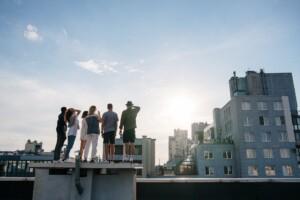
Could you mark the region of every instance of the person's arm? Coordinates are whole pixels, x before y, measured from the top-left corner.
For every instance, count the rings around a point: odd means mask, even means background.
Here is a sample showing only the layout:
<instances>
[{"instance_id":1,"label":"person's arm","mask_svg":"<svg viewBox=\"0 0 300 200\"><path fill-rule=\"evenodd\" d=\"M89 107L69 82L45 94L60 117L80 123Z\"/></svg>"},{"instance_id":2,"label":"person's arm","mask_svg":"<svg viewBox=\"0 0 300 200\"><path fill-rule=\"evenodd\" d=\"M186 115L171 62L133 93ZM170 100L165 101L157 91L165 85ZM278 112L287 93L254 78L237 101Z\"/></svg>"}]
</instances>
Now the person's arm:
<instances>
[{"instance_id":1,"label":"person's arm","mask_svg":"<svg viewBox=\"0 0 300 200\"><path fill-rule=\"evenodd\" d=\"M103 113L102 119L101 122L102 120L101 128L101 132L103 135L104 131L105 121L105 117Z\"/></svg>"},{"instance_id":2,"label":"person's arm","mask_svg":"<svg viewBox=\"0 0 300 200\"><path fill-rule=\"evenodd\" d=\"M116 132L118 128L118 124L119 118L118 120L118 115L116 113L116 117L115 128Z\"/></svg>"},{"instance_id":3,"label":"person's arm","mask_svg":"<svg viewBox=\"0 0 300 200\"><path fill-rule=\"evenodd\" d=\"M103 122L102 121L101 114L99 110L97 114L99 123Z\"/></svg>"},{"instance_id":4,"label":"person's arm","mask_svg":"<svg viewBox=\"0 0 300 200\"><path fill-rule=\"evenodd\" d=\"M138 106L133 106L133 107L137 114L140 110L140 107Z\"/></svg>"},{"instance_id":5,"label":"person's arm","mask_svg":"<svg viewBox=\"0 0 300 200\"><path fill-rule=\"evenodd\" d=\"M77 112L78 117L81 112L81 110L77 109L75 109L76 114Z\"/></svg>"},{"instance_id":6,"label":"person's arm","mask_svg":"<svg viewBox=\"0 0 300 200\"><path fill-rule=\"evenodd\" d=\"M121 133L124 125L125 116L124 118L124 112L122 112L120 124L119 128L120 130Z\"/></svg>"}]
</instances>

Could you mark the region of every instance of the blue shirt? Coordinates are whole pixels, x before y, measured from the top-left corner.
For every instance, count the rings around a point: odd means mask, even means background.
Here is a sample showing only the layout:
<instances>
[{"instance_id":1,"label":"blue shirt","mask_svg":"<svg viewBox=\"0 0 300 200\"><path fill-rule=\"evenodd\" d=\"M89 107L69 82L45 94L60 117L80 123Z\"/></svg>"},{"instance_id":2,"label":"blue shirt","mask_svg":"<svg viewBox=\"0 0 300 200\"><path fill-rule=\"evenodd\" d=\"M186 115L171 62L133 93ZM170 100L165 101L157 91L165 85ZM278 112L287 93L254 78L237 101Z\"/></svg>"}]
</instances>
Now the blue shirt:
<instances>
[{"instance_id":1,"label":"blue shirt","mask_svg":"<svg viewBox=\"0 0 300 200\"><path fill-rule=\"evenodd\" d=\"M114 112L112 111L108 111L104 113L102 117L103 128L104 133L115 131L117 130L118 115Z\"/></svg>"}]
</instances>

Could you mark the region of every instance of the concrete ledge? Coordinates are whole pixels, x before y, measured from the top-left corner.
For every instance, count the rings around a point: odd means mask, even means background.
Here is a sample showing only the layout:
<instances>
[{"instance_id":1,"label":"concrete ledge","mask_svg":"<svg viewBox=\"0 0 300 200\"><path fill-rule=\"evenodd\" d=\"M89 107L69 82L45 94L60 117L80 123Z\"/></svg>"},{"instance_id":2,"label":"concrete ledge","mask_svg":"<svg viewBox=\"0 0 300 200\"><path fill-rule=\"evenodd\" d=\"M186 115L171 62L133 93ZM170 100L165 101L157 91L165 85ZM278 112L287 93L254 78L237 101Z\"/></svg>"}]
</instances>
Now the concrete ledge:
<instances>
[{"instance_id":1,"label":"concrete ledge","mask_svg":"<svg viewBox=\"0 0 300 200\"><path fill-rule=\"evenodd\" d=\"M140 164L130 163L81 163L80 166L81 169L142 169L143 167L144 166ZM34 168L75 168L75 163L73 162L63 162L59 163L31 163L30 162L29 167Z\"/></svg>"},{"instance_id":2,"label":"concrete ledge","mask_svg":"<svg viewBox=\"0 0 300 200\"><path fill-rule=\"evenodd\" d=\"M300 178L137 178L137 183L265 183L269 182L286 183L300 183Z\"/></svg>"},{"instance_id":3,"label":"concrete ledge","mask_svg":"<svg viewBox=\"0 0 300 200\"><path fill-rule=\"evenodd\" d=\"M35 179L35 177L0 177L0 182L3 181L11 181L15 182L17 181L21 182L25 181L29 181L33 182Z\"/></svg>"}]
</instances>

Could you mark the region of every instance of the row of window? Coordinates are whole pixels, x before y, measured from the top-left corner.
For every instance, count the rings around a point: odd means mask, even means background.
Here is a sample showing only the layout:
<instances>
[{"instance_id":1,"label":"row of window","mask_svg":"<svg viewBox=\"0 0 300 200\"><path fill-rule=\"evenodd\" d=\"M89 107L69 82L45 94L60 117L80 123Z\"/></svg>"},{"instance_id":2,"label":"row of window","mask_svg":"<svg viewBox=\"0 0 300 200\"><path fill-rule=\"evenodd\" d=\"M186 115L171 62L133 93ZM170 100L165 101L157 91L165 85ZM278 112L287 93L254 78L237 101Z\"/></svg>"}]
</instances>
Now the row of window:
<instances>
[{"instance_id":1,"label":"row of window","mask_svg":"<svg viewBox=\"0 0 300 200\"><path fill-rule=\"evenodd\" d=\"M244 138L245 142L255 142L256 140L255 134L252 132L248 132L244 133ZM271 132L262 132L261 135L261 141L264 142L271 142L272 140L272 136ZM286 132L280 132L278 136L278 141L281 142L287 142L288 140L288 136Z\"/></svg>"},{"instance_id":2,"label":"row of window","mask_svg":"<svg viewBox=\"0 0 300 200\"><path fill-rule=\"evenodd\" d=\"M268 106L267 102L257 102L257 110L262 110L260 111L268 110ZM283 109L283 107L282 102L273 102L273 110L278 111L282 111ZM244 110L249 110L253 109L250 107L252 107L250 102L242 102L241 105L241 109Z\"/></svg>"},{"instance_id":3,"label":"row of window","mask_svg":"<svg viewBox=\"0 0 300 200\"><path fill-rule=\"evenodd\" d=\"M205 160L214 159L214 155L213 152L209 151L204 151L204 158ZM223 158L226 159L232 159L232 152L230 151L224 151L223 154Z\"/></svg>"},{"instance_id":4,"label":"row of window","mask_svg":"<svg viewBox=\"0 0 300 200\"><path fill-rule=\"evenodd\" d=\"M292 166L288 165L283 165L282 168L282 172L283 176L293 176L293 170ZM265 167L265 175L268 176L276 176L276 170L274 165L268 165L266 166ZM257 166L253 165L252 166L248 166L248 175L251 176L259 176L259 174ZM214 167L209 166L205 166L205 175L208 176L214 176L215 172L215 171ZM233 173L233 171L232 166L224 166L224 175L232 175Z\"/></svg>"},{"instance_id":5,"label":"row of window","mask_svg":"<svg viewBox=\"0 0 300 200\"><path fill-rule=\"evenodd\" d=\"M205 175L208 176L214 176L215 172L214 167L209 166L205 166ZM229 166L224 166L224 175L232 175L233 173L233 169L231 165Z\"/></svg>"},{"instance_id":6,"label":"row of window","mask_svg":"<svg viewBox=\"0 0 300 200\"><path fill-rule=\"evenodd\" d=\"M280 158L290 158L291 150L289 149L283 148L279 150ZM274 156L273 149L264 149L262 150L263 152L264 158L270 159L274 158ZM256 149L246 149L246 158L249 159L255 159L256 157Z\"/></svg>"},{"instance_id":7,"label":"row of window","mask_svg":"<svg viewBox=\"0 0 300 200\"><path fill-rule=\"evenodd\" d=\"M264 126L269 126L270 124L270 119L264 116L259 116L258 120L259 124L259 125ZM279 116L274 118L274 124L277 126L281 126L285 125L285 120L284 116ZM251 121L249 117L245 117L243 123L243 125L247 127L252 126L253 123Z\"/></svg>"},{"instance_id":8,"label":"row of window","mask_svg":"<svg viewBox=\"0 0 300 200\"><path fill-rule=\"evenodd\" d=\"M288 165L283 165L282 168L282 172L283 176L293 176L293 170L292 166ZM267 165L266 167L265 165L265 175L268 176L276 176L276 171L275 166L271 165ZM257 166L253 165L254 166L248 166L248 175L251 176L259 176L259 172Z\"/></svg>"}]
</instances>

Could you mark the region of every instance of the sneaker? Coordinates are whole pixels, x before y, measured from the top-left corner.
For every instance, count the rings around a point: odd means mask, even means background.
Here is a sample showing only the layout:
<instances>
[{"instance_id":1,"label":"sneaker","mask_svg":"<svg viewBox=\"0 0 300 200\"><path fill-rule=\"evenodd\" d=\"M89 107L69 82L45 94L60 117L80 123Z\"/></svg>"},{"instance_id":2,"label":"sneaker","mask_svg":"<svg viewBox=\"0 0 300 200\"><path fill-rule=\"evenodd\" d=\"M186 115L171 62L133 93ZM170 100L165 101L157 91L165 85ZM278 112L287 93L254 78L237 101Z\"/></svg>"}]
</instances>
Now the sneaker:
<instances>
[{"instance_id":1,"label":"sneaker","mask_svg":"<svg viewBox=\"0 0 300 200\"><path fill-rule=\"evenodd\" d=\"M92 159L91 158L90 163L95 163L95 161L96 160Z\"/></svg>"},{"instance_id":2,"label":"sneaker","mask_svg":"<svg viewBox=\"0 0 300 200\"><path fill-rule=\"evenodd\" d=\"M85 159L81 162L86 163L87 163L87 159Z\"/></svg>"},{"instance_id":3,"label":"sneaker","mask_svg":"<svg viewBox=\"0 0 300 200\"><path fill-rule=\"evenodd\" d=\"M125 156L123 156L122 162L127 162L128 160L128 158L126 154Z\"/></svg>"},{"instance_id":4,"label":"sneaker","mask_svg":"<svg viewBox=\"0 0 300 200\"><path fill-rule=\"evenodd\" d=\"M64 159L63 162L73 162L73 160L69 158L68 159Z\"/></svg>"}]
</instances>

